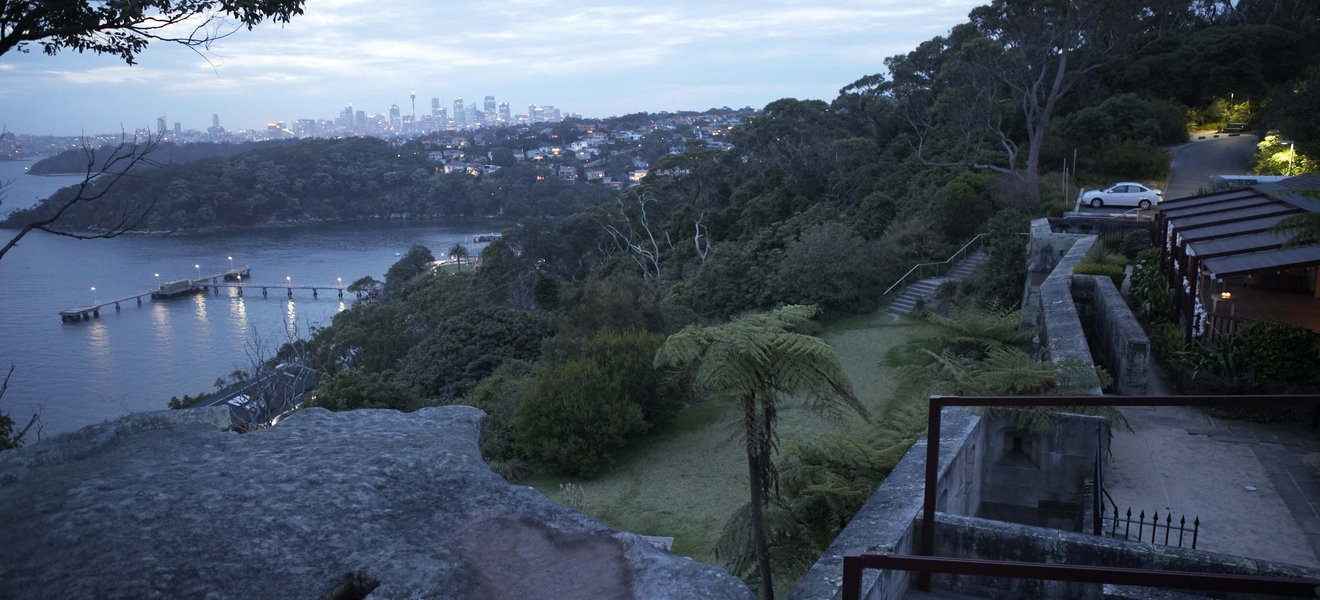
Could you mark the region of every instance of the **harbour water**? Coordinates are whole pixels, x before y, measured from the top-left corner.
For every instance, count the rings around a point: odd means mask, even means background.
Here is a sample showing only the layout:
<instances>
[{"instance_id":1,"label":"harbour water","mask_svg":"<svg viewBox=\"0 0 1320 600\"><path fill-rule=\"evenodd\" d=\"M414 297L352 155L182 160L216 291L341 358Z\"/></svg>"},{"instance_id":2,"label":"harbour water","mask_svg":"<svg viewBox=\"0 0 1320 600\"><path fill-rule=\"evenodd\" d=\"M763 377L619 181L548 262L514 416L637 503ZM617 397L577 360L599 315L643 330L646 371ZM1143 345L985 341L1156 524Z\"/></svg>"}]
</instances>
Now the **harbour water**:
<instances>
[{"instance_id":1,"label":"harbour water","mask_svg":"<svg viewBox=\"0 0 1320 600\"><path fill-rule=\"evenodd\" d=\"M0 262L0 369L15 368L0 407L22 426L34 412L39 415L44 437L131 412L163 409L170 397L212 390L215 379L250 365L254 354L268 355L292 335L307 336L311 328L326 325L353 300L324 290L315 299L309 290L295 290L290 300L279 286L348 283L367 275L380 279L398 256L414 244L424 245L439 257L456 243L464 243L474 256L485 245L472 243L473 233L496 230L501 226L485 219L430 224L360 223L252 230L184 236L127 235L107 240L79 240L37 233L28 236ZM233 265L252 268L250 283L273 285L268 297L249 289L241 299L233 289L160 301L126 302L119 311L107 306L96 320L61 324L60 310L144 292L161 282L221 272ZM0 180L14 181L0 211L21 208L71 180L23 175L24 162L0 162ZM4 242L15 232L0 229Z\"/></svg>"}]
</instances>

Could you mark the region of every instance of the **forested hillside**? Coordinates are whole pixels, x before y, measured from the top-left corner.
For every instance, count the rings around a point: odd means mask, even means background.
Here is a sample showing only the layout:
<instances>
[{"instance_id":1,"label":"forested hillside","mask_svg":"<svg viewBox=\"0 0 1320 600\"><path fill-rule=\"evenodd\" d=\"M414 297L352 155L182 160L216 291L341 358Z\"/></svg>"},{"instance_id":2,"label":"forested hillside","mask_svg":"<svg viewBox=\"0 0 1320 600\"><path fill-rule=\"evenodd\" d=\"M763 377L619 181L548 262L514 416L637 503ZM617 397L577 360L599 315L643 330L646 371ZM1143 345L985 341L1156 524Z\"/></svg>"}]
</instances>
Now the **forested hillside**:
<instances>
[{"instance_id":1,"label":"forested hillside","mask_svg":"<svg viewBox=\"0 0 1320 600\"><path fill-rule=\"evenodd\" d=\"M312 140L263 146L234 156L209 158L151 169L135 169L129 176L120 179L94 202L76 203L59 222L66 229L98 230L121 222L131 214L139 231L168 231L378 218L419 218L443 216L483 216L501 214L513 218L547 215L566 215L586 205L605 202L611 195L599 186L565 184L554 180L540 181L530 168L510 168L497 180L485 181L460 173L443 173L417 142L397 146L376 138L350 138L334 140ZM56 210L78 190L68 187L33 209L13 213L6 223L16 226ZM84 196L99 194L99 179Z\"/></svg>"},{"instance_id":2,"label":"forested hillside","mask_svg":"<svg viewBox=\"0 0 1320 600\"><path fill-rule=\"evenodd\" d=\"M150 158L136 164L137 169L177 165L198 160L232 156L246 152L289 145L297 142L293 140L277 140L236 144L205 142L178 144L171 142L150 143L146 141L129 140L121 147L110 145L92 149L90 155L87 149L73 149L39 160L30 167L29 174L36 175L67 174L83 174L88 172L90 163L93 173L108 162L117 149L122 154L147 150L150 146Z\"/></svg>"}]
</instances>

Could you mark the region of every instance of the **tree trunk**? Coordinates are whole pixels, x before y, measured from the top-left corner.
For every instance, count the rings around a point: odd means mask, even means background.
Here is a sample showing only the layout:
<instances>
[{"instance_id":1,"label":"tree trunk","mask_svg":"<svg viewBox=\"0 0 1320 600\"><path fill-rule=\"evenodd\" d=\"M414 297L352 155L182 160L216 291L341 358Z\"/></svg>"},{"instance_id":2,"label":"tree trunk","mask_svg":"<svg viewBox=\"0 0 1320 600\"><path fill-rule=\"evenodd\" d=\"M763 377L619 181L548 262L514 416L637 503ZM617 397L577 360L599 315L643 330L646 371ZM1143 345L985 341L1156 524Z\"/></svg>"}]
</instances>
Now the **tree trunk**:
<instances>
[{"instance_id":1,"label":"tree trunk","mask_svg":"<svg viewBox=\"0 0 1320 600\"><path fill-rule=\"evenodd\" d=\"M764 457L758 456L758 452L749 445L748 450L748 457L749 479L751 491L751 524L756 551L758 567L761 583L761 599L766 600L773 600L773 582L764 522L764 474L760 466L763 462Z\"/></svg>"}]
</instances>

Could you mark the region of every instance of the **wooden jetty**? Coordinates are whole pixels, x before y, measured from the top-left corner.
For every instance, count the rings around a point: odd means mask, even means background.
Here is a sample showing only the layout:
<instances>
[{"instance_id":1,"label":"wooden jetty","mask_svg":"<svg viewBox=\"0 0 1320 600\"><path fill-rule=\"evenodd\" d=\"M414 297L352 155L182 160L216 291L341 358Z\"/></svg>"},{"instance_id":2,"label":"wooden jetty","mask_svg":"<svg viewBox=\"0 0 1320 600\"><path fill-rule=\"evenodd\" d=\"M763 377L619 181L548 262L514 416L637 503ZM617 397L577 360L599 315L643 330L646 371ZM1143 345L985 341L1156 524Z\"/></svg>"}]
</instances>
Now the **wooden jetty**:
<instances>
[{"instance_id":1,"label":"wooden jetty","mask_svg":"<svg viewBox=\"0 0 1320 600\"><path fill-rule=\"evenodd\" d=\"M257 284L241 283L250 277L250 267L244 266L196 279L189 279L166 282L149 291L117 299L60 311L61 322L78 322L98 318L101 310L112 305L117 312L123 304L134 300L140 307L144 297L160 300L187 294L205 293L213 290L218 293L219 288L237 288L239 297L243 297L244 290L257 288L261 289L263 297L268 297L268 290L285 290L288 298L293 298L293 290L311 290L314 298L319 297L319 290L336 291L339 298L343 297L345 288L342 283L327 285Z\"/></svg>"}]
</instances>

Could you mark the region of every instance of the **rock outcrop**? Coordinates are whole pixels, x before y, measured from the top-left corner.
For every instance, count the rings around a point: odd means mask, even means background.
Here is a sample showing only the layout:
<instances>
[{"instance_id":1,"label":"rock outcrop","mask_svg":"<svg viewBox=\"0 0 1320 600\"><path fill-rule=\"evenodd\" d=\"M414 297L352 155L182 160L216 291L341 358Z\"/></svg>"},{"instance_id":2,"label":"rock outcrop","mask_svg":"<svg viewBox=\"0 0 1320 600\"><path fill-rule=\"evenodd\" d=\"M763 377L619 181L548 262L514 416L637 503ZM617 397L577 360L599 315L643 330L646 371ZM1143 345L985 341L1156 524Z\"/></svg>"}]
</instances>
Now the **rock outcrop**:
<instances>
[{"instance_id":1,"label":"rock outcrop","mask_svg":"<svg viewBox=\"0 0 1320 600\"><path fill-rule=\"evenodd\" d=\"M477 447L482 411L461 405L404 413L381 409L334 413L318 409L300 411L270 430L240 435L220 430L228 420L222 409L144 413L90 427L0 455L0 598L317 598L333 592L372 590L368 598L751 598L748 588L720 568L666 553L631 533L615 532L599 522L551 502L533 489L511 485L486 467Z\"/></svg>"}]
</instances>

